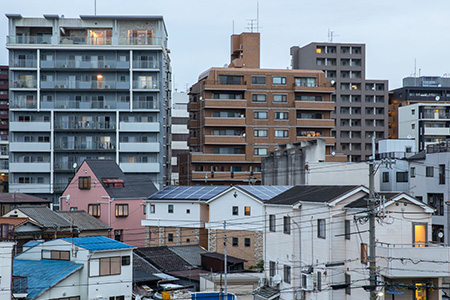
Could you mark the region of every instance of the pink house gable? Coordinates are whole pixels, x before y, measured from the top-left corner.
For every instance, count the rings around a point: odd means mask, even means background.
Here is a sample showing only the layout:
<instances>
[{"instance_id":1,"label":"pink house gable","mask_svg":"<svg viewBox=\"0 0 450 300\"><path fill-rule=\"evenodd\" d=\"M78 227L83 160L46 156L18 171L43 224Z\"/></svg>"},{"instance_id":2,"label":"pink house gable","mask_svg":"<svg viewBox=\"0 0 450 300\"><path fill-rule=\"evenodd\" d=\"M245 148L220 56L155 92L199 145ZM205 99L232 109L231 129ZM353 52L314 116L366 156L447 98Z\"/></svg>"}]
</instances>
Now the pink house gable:
<instances>
[{"instance_id":1,"label":"pink house gable","mask_svg":"<svg viewBox=\"0 0 450 300\"><path fill-rule=\"evenodd\" d=\"M61 198L61 210L84 210L100 220L111 228L109 237L137 247L145 246L145 229L141 224L141 220L145 219L144 210L144 200L152 194L156 189L151 181L148 179L148 188L134 188L135 180L127 180L127 175L124 174L113 160L86 160L81 165L72 180L66 188ZM100 171L96 171L97 167Z\"/></svg>"}]
</instances>

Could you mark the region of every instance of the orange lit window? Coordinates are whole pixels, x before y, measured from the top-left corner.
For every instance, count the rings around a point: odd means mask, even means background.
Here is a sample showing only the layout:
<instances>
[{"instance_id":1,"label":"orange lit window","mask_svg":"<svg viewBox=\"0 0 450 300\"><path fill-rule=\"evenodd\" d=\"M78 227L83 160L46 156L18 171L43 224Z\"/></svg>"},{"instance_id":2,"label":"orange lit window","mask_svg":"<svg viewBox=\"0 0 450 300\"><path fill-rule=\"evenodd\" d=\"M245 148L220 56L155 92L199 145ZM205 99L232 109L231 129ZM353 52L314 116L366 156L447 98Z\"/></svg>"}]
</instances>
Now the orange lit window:
<instances>
[{"instance_id":1,"label":"orange lit window","mask_svg":"<svg viewBox=\"0 0 450 300\"><path fill-rule=\"evenodd\" d=\"M251 207L249 206L245 206L244 209L244 213L246 216L250 216L251 214Z\"/></svg>"},{"instance_id":2,"label":"orange lit window","mask_svg":"<svg viewBox=\"0 0 450 300\"><path fill-rule=\"evenodd\" d=\"M322 52L320 48L316 48L316 53L321 53Z\"/></svg>"},{"instance_id":3,"label":"orange lit window","mask_svg":"<svg viewBox=\"0 0 450 300\"><path fill-rule=\"evenodd\" d=\"M153 36L153 31L151 30L128 30L128 36L129 42L130 44L141 45L149 45L153 44L152 40Z\"/></svg>"},{"instance_id":4,"label":"orange lit window","mask_svg":"<svg viewBox=\"0 0 450 300\"><path fill-rule=\"evenodd\" d=\"M91 29L88 31L89 43L89 44L96 45L104 45L111 44L112 30L100 29Z\"/></svg>"}]
</instances>

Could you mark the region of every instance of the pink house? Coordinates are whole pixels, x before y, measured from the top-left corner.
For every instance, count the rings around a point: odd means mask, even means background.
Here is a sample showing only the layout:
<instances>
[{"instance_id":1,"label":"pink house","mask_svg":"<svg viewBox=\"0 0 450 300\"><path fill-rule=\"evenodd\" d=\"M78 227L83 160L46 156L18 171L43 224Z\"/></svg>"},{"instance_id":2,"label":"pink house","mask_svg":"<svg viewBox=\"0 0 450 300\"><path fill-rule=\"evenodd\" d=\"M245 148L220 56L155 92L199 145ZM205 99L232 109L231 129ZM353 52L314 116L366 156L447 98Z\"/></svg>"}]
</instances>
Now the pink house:
<instances>
[{"instance_id":1,"label":"pink house","mask_svg":"<svg viewBox=\"0 0 450 300\"><path fill-rule=\"evenodd\" d=\"M158 191L150 179L144 175L132 175L124 174L114 160L92 160L85 160L81 165L72 180L68 185L60 198L60 206L61 210L84 210L111 227L110 237L128 244L138 247L145 246L145 231L143 226L141 226L141 220L145 219L145 212L144 199Z\"/></svg>"}]
</instances>

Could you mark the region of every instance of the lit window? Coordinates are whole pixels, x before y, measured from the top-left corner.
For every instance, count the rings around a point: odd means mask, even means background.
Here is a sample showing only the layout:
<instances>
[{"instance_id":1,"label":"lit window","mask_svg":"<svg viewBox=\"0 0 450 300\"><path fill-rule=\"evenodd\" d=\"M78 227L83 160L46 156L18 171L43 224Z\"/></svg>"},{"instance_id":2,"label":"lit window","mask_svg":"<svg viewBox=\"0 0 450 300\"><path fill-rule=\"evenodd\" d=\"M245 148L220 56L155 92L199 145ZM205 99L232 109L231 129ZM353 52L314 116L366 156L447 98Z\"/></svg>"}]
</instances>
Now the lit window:
<instances>
[{"instance_id":1,"label":"lit window","mask_svg":"<svg viewBox=\"0 0 450 300\"><path fill-rule=\"evenodd\" d=\"M116 217L124 217L128 216L129 211L128 208L128 204L116 204L115 209L115 213Z\"/></svg>"},{"instance_id":2,"label":"lit window","mask_svg":"<svg viewBox=\"0 0 450 300\"><path fill-rule=\"evenodd\" d=\"M100 217L100 205L98 204L88 204L88 213L93 216L96 217Z\"/></svg>"},{"instance_id":3,"label":"lit window","mask_svg":"<svg viewBox=\"0 0 450 300\"><path fill-rule=\"evenodd\" d=\"M251 214L251 207L249 206L245 206L244 208L244 212L245 216L250 216Z\"/></svg>"},{"instance_id":4,"label":"lit window","mask_svg":"<svg viewBox=\"0 0 450 300\"><path fill-rule=\"evenodd\" d=\"M78 180L79 189L86 190L90 190L91 188L91 177L89 176L87 177L79 177Z\"/></svg>"}]
</instances>

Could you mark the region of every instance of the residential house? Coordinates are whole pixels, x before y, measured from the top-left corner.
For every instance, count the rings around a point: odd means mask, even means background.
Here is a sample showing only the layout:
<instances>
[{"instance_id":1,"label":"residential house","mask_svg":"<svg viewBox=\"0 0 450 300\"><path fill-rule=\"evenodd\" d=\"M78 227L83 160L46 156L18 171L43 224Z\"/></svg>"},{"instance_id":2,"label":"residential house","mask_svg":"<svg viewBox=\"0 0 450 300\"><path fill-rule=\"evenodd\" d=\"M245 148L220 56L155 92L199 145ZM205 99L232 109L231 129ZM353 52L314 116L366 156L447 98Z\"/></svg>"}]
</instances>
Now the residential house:
<instances>
[{"instance_id":1,"label":"residential house","mask_svg":"<svg viewBox=\"0 0 450 300\"><path fill-rule=\"evenodd\" d=\"M369 234L367 206L369 191L365 186L297 186L266 202L267 228L266 226L265 272L270 286L278 288L279 294L270 294L270 298L277 297L281 299L366 299L370 296L364 287L370 286L368 266L370 259L368 255ZM448 267L444 262L449 258L450 248L428 242L430 237L432 208L405 193L380 194L380 200L376 204L376 239L377 291L385 294L379 299L391 299L391 295L395 295L395 299L424 299L422 295L427 295L427 299L440 299L442 278L448 275ZM257 291L258 299L270 299Z\"/></svg>"},{"instance_id":2,"label":"residential house","mask_svg":"<svg viewBox=\"0 0 450 300\"><path fill-rule=\"evenodd\" d=\"M61 197L61 206L62 210L84 210L104 223L111 227L111 237L117 240L122 241L135 246L145 246L145 238L144 227L140 225L141 220L145 218L144 205L144 199L146 199L157 191L155 186L147 175L128 175L123 173L121 169L114 160L85 160L78 169L74 177L64 191Z\"/></svg>"},{"instance_id":3,"label":"residential house","mask_svg":"<svg viewBox=\"0 0 450 300\"><path fill-rule=\"evenodd\" d=\"M25 205L43 205L50 206L51 201L46 199L41 198L31 195L20 193L0 193L0 211L2 216L18 206Z\"/></svg>"},{"instance_id":4,"label":"residential house","mask_svg":"<svg viewBox=\"0 0 450 300\"><path fill-rule=\"evenodd\" d=\"M134 247L108 238L99 236L93 237L65 238L39 243L18 255L14 258L13 267L13 275L25 277L27 281L27 299L32 300L65 299L75 300L88 299L132 300L132 274L133 258L132 251Z\"/></svg>"},{"instance_id":5,"label":"residential house","mask_svg":"<svg viewBox=\"0 0 450 300\"><path fill-rule=\"evenodd\" d=\"M28 217L0 217L0 241L14 241L15 245L14 254L20 253L24 244L31 240L36 240L42 238L44 226L34 221Z\"/></svg>"},{"instance_id":6,"label":"residential house","mask_svg":"<svg viewBox=\"0 0 450 300\"><path fill-rule=\"evenodd\" d=\"M72 210L70 211L57 211L56 213L66 219L73 224L76 228L78 232L77 237L91 236L104 236L108 237L111 228L107 225L99 220L99 219L92 216L86 212L82 210Z\"/></svg>"}]
</instances>

